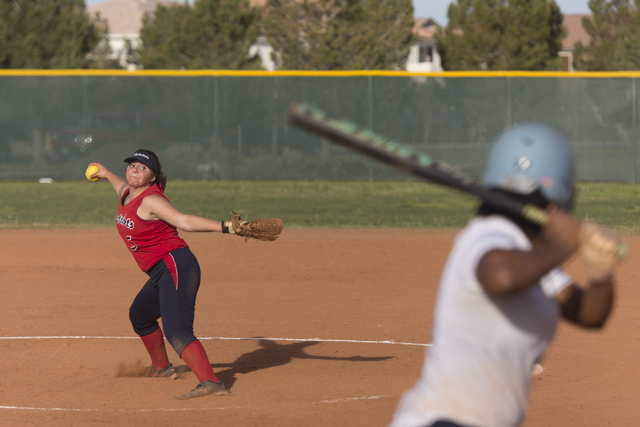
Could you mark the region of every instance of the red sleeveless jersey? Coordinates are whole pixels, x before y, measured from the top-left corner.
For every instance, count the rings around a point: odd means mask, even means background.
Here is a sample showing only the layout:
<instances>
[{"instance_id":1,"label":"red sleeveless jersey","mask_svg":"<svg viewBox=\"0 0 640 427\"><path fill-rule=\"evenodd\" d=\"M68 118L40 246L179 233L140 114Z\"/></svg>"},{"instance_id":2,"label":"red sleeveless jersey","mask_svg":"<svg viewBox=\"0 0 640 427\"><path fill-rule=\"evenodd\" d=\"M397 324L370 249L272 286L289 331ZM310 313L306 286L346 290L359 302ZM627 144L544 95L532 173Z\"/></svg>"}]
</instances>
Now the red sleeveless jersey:
<instances>
[{"instance_id":1,"label":"red sleeveless jersey","mask_svg":"<svg viewBox=\"0 0 640 427\"><path fill-rule=\"evenodd\" d=\"M129 194L130 190L126 189L120 202L116 219L117 227L119 233L128 247L142 271L146 271L171 251L188 246L184 240L178 236L177 228L159 219L153 220L142 220L136 213L145 196L158 195L168 200L156 185L152 185L136 198L125 205L124 202Z\"/></svg>"}]
</instances>

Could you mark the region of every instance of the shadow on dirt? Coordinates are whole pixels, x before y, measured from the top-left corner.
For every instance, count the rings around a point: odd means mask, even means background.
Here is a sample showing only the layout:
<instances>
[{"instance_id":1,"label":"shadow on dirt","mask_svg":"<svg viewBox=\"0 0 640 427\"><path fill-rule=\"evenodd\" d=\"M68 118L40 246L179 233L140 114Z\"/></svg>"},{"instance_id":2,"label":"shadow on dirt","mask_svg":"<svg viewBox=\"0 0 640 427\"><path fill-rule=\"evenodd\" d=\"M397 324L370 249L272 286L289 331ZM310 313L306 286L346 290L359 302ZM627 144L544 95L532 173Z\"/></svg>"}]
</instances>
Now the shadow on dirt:
<instances>
[{"instance_id":1,"label":"shadow on dirt","mask_svg":"<svg viewBox=\"0 0 640 427\"><path fill-rule=\"evenodd\" d=\"M284 344L278 344L277 342L265 339L258 341L261 348L239 356L234 362L227 364L211 364L218 378L230 389L236 381L236 374L247 374L261 369L265 369L284 365L291 362L294 359L309 359L332 360L362 362L387 360L392 358L391 356L383 357L366 357L358 356L342 357L310 355L305 352L305 348L321 343L318 341L309 341ZM175 367L177 372L179 374L190 371L189 367L185 365Z\"/></svg>"}]
</instances>

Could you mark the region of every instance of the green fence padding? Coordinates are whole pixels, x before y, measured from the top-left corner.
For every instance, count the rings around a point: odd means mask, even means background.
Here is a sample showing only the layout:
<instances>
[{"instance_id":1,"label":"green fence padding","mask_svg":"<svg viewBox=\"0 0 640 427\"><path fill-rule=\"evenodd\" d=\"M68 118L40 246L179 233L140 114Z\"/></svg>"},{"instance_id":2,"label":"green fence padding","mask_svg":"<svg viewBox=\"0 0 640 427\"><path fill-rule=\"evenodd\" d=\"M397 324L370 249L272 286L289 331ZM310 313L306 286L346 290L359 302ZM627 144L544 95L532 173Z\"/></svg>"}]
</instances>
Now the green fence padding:
<instances>
[{"instance_id":1,"label":"green fence padding","mask_svg":"<svg viewBox=\"0 0 640 427\"><path fill-rule=\"evenodd\" d=\"M475 177L479 177L492 141L505 129L517 123L540 121L554 126L567 137L577 153L577 180L637 182L638 106L636 87L638 76L580 77L495 73L488 76L435 74L349 73L150 73L37 73L0 73L0 180L32 180L46 177L56 180L82 179L88 162L101 162L114 171L125 170L122 160L139 147L157 151L169 178L243 180L382 180L409 179L407 175L287 125L285 112L292 101L304 101L452 164Z\"/></svg>"}]
</instances>

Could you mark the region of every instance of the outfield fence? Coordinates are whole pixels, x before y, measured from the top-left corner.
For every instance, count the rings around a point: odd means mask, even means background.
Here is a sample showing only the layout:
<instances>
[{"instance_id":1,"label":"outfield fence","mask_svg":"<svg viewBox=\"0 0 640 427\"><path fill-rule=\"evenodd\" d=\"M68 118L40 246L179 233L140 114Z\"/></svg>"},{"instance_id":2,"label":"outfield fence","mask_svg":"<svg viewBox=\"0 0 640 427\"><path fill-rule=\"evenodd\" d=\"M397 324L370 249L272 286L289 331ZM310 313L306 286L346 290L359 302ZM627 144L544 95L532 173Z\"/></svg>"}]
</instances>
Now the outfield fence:
<instances>
[{"instance_id":1,"label":"outfield fence","mask_svg":"<svg viewBox=\"0 0 640 427\"><path fill-rule=\"evenodd\" d=\"M411 73L399 72L275 72L187 71L0 70L0 180L30 180L44 178L63 180L83 178L86 165L95 160L116 171L125 169L122 160L139 147L156 150L170 179L283 180L384 180L409 179L406 175L286 124L286 111L292 101L303 101L443 160L479 178L489 147L498 134L514 124L535 121L553 125L567 137L576 152L578 181L638 182L638 96L636 86L640 73L547 73L501 72Z\"/></svg>"}]
</instances>

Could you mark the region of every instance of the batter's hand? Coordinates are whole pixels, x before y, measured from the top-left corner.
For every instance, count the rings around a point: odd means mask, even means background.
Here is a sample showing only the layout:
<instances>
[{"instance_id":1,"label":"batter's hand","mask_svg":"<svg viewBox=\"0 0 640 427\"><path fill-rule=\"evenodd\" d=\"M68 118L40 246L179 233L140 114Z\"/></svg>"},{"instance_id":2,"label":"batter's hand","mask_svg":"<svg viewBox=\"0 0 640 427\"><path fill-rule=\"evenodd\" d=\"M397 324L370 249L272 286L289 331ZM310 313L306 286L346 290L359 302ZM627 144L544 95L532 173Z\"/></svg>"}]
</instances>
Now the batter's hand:
<instances>
[{"instance_id":1,"label":"batter's hand","mask_svg":"<svg viewBox=\"0 0 640 427\"><path fill-rule=\"evenodd\" d=\"M580 228L580 251L590 280L598 282L610 278L614 270L626 255L626 245L624 245L622 238L615 233L600 226L592 222L584 222Z\"/></svg>"}]
</instances>

